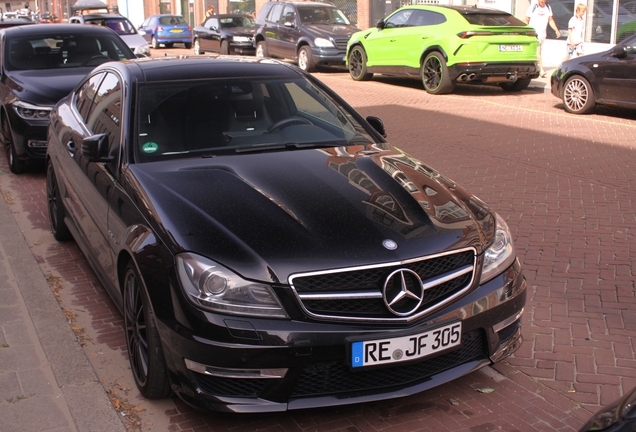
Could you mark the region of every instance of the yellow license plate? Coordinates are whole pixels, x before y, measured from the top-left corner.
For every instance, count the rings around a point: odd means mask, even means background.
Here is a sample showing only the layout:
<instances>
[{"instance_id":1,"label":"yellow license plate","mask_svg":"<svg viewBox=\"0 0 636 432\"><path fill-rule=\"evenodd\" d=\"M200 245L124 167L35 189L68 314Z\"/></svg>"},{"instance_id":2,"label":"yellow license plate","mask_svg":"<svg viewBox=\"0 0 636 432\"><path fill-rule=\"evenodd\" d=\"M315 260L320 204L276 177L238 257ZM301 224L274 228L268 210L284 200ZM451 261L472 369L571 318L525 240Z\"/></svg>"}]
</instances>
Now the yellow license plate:
<instances>
[{"instance_id":1,"label":"yellow license plate","mask_svg":"<svg viewBox=\"0 0 636 432\"><path fill-rule=\"evenodd\" d=\"M184 30L180 29L171 29L170 32L175 33L180 33Z\"/></svg>"}]
</instances>

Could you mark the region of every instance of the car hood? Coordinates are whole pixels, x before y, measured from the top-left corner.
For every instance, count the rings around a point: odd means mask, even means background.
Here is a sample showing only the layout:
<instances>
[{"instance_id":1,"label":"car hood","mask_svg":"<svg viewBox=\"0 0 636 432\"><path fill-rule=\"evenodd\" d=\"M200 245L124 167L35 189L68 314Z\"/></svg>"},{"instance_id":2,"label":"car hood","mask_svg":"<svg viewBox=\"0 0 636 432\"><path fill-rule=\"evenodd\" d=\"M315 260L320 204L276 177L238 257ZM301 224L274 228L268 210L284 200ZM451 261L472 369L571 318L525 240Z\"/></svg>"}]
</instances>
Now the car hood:
<instances>
[{"instance_id":1,"label":"car hood","mask_svg":"<svg viewBox=\"0 0 636 432\"><path fill-rule=\"evenodd\" d=\"M143 37L143 36L137 33L133 34L119 35L121 38L131 49L134 53L136 47L137 48L147 44L147 42Z\"/></svg>"},{"instance_id":2,"label":"car hood","mask_svg":"<svg viewBox=\"0 0 636 432\"><path fill-rule=\"evenodd\" d=\"M332 38L336 39L345 37L348 38L353 34L361 30L353 25L337 24L310 24L308 25L304 25L304 27L307 32L315 37L320 37L328 39Z\"/></svg>"},{"instance_id":3,"label":"car hood","mask_svg":"<svg viewBox=\"0 0 636 432\"><path fill-rule=\"evenodd\" d=\"M183 251L196 252L220 263L249 279L273 282L286 282L289 275L293 273L398 261L465 247L475 247L478 254L493 239L494 217L482 202L430 168L391 147L363 146L190 159L131 165L128 183L137 203L145 203L146 216L165 243L176 253ZM393 240L398 247L391 251L382 244L386 240Z\"/></svg>"},{"instance_id":4,"label":"car hood","mask_svg":"<svg viewBox=\"0 0 636 432\"><path fill-rule=\"evenodd\" d=\"M53 106L60 100L71 92L77 84L94 68L94 66L69 69L28 70L20 71L11 71L6 73L6 84L17 96L20 100L38 105L47 106Z\"/></svg>"},{"instance_id":5,"label":"car hood","mask_svg":"<svg viewBox=\"0 0 636 432\"><path fill-rule=\"evenodd\" d=\"M230 36L240 36L253 37L254 35L254 28L236 27L235 28L227 29L223 29L222 32Z\"/></svg>"}]
</instances>

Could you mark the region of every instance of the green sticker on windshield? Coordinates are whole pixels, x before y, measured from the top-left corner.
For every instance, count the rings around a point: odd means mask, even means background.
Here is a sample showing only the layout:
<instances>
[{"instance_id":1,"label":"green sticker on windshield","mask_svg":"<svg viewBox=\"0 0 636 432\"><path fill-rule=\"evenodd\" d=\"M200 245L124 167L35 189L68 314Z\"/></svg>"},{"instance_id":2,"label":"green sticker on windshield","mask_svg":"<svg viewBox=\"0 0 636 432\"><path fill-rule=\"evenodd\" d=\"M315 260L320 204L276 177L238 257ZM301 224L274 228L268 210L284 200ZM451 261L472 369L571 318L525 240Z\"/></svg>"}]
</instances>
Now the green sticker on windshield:
<instances>
[{"instance_id":1,"label":"green sticker on windshield","mask_svg":"<svg viewBox=\"0 0 636 432\"><path fill-rule=\"evenodd\" d=\"M145 143L142 147L143 152L146 153L153 153L157 151L158 150L158 146L156 143L152 142L147 142L149 143Z\"/></svg>"}]
</instances>

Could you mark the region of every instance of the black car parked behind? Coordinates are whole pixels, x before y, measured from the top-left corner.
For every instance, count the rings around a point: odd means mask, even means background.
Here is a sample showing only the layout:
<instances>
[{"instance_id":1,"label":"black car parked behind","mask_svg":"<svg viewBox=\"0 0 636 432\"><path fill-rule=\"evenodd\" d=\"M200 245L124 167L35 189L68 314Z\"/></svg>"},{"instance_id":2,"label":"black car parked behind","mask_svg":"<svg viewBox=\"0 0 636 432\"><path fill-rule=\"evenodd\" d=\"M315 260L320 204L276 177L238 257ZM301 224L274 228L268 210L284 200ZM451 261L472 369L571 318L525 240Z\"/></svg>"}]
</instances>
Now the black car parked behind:
<instances>
[{"instance_id":1,"label":"black car parked behind","mask_svg":"<svg viewBox=\"0 0 636 432\"><path fill-rule=\"evenodd\" d=\"M53 106L73 89L95 66L108 61L136 58L129 47L111 29L92 26L82 26L65 24L19 26L0 30L1 51L0 68L0 105L1 140L6 152L10 170L17 174L26 171L26 160L44 160L46 152L46 135L50 112Z\"/></svg>"},{"instance_id":2,"label":"black car parked behind","mask_svg":"<svg viewBox=\"0 0 636 432\"><path fill-rule=\"evenodd\" d=\"M240 54L253 55L255 51L253 41L255 26L254 19L245 15L216 15L208 18L199 26L195 27L193 31L194 35L193 45L195 54L203 54L206 52L218 52L222 54Z\"/></svg>"}]
</instances>

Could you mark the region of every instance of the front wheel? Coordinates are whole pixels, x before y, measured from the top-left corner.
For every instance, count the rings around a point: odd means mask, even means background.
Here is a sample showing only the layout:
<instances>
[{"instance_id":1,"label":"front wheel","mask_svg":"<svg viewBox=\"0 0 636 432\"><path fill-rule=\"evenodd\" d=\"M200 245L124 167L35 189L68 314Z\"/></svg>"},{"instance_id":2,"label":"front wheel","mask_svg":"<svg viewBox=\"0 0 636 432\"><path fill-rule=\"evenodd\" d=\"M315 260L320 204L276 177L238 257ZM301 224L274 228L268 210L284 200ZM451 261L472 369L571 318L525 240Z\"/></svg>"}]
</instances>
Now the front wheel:
<instances>
[{"instance_id":1,"label":"front wheel","mask_svg":"<svg viewBox=\"0 0 636 432\"><path fill-rule=\"evenodd\" d=\"M373 73L367 72L367 56L365 50L360 46L356 46L351 49L349 54L348 63L349 71L351 76L353 80L358 81L365 81L369 80L373 77Z\"/></svg>"},{"instance_id":2,"label":"front wheel","mask_svg":"<svg viewBox=\"0 0 636 432\"><path fill-rule=\"evenodd\" d=\"M195 55L199 55L203 54L203 52L200 47L200 43L198 39L195 39L194 44L194 53Z\"/></svg>"},{"instance_id":3,"label":"front wheel","mask_svg":"<svg viewBox=\"0 0 636 432\"><path fill-rule=\"evenodd\" d=\"M425 90L431 94L446 94L452 92L456 84L451 80L445 59L439 52L433 52L426 57L421 68L421 76Z\"/></svg>"},{"instance_id":4,"label":"front wheel","mask_svg":"<svg viewBox=\"0 0 636 432\"><path fill-rule=\"evenodd\" d=\"M298 64L299 68L307 72L310 72L316 69L316 64L313 58L310 47L305 45L300 48L298 54Z\"/></svg>"},{"instance_id":5,"label":"front wheel","mask_svg":"<svg viewBox=\"0 0 636 432\"><path fill-rule=\"evenodd\" d=\"M531 82L530 78L524 79L526 78L522 79L518 79L514 82L504 82L499 84L501 88L505 91L508 91L515 92L523 90L527 88Z\"/></svg>"},{"instance_id":6,"label":"front wheel","mask_svg":"<svg viewBox=\"0 0 636 432\"><path fill-rule=\"evenodd\" d=\"M264 41L259 41L257 44L256 48L256 52L255 54L257 58L268 58L269 54L266 42Z\"/></svg>"},{"instance_id":7,"label":"front wheel","mask_svg":"<svg viewBox=\"0 0 636 432\"><path fill-rule=\"evenodd\" d=\"M25 172L27 168L25 161L19 159L16 152L11 130L8 120L5 114L2 119L2 136L5 147L6 155L10 171L15 174L21 174Z\"/></svg>"},{"instance_id":8,"label":"front wheel","mask_svg":"<svg viewBox=\"0 0 636 432\"><path fill-rule=\"evenodd\" d=\"M566 80L563 91L562 98L565 108L568 112L576 114L583 114L591 112L595 106L593 91L589 82L583 77L579 75L575 75Z\"/></svg>"},{"instance_id":9,"label":"front wheel","mask_svg":"<svg viewBox=\"0 0 636 432\"><path fill-rule=\"evenodd\" d=\"M47 204L50 226L52 232L55 239L59 241L67 241L72 239L72 236L64 220L65 216L65 210L62 202L60 193L53 167L50 161L47 164L46 190L47 194Z\"/></svg>"},{"instance_id":10,"label":"front wheel","mask_svg":"<svg viewBox=\"0 0 636 432\"><path fill-rule=\"evenodd\" d=\"M227 55L229 54L229 45L226 39L221 42L220 49L220 54Z\"/></svg>"},{"instance_id":11,"label":"front wheel","mask_svg":"<svg viewBox=\"0 0 636 432\"><path fill-rule=\"evenodd\" d=\"M126 338L129 359L136 384L143 396L150 399L160 399L168 396L170 392L169 380L164 356L158 331L156 325L155 318L150 306L150 302L145 291L142 286L141 279L133 263L129 262L126 269L123 281L124 315Z\"/></svg>"}]
</instances>

